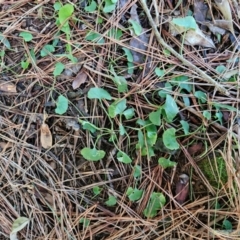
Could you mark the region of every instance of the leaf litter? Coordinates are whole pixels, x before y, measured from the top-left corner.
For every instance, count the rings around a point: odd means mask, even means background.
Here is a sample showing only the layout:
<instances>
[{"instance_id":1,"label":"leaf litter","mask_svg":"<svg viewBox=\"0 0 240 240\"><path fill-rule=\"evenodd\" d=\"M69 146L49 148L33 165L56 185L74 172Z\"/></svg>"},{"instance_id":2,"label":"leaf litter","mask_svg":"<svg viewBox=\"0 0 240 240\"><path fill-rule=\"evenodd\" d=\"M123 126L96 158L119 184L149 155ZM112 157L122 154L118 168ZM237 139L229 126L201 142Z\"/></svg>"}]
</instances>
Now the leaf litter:
<instances>
[{"instance_id":1,"label":"leaf litter","mask_svg":"<svg viewBox=\"0 0 240 240\"><path fill-rule=\"evenodd\" d=\"M74 1L67 3L55 1L14 4L10 2L0 5L2 16L0 38L2 46L0 50L1 81L0 85L1 137L0 148L2 234L8 239L14 220L21 216L27 218L17 235L25 239L40 238L51 235L51 239L84 239L141 238L154 239L161 239L163 235L169 239L183 239L191 237L198 239L218 238L223 239L238 239L240 235L238 228L239 219L237 215L239 188L238 184L239 128L235 120L238 116L238 97L239 59L238 46L239 4L235 1L200 1L187 2L138 1L106 1L99 7L95 1ZM20 35L22 29L35 33L33 38L29 35ZM199 167L203 161L210 164L206 171ZM214 186L208 176L213 176L218 185ZM222 86L230 95L220 92ZM25 64L30 57L37 60ZM93 189L102 189L94 195ZM206 78L211 78L213 82L206 82ZM43 119L46 111L48 119ZM152 224L158 218L158 224Z\"/></svg>"}]
</instances>

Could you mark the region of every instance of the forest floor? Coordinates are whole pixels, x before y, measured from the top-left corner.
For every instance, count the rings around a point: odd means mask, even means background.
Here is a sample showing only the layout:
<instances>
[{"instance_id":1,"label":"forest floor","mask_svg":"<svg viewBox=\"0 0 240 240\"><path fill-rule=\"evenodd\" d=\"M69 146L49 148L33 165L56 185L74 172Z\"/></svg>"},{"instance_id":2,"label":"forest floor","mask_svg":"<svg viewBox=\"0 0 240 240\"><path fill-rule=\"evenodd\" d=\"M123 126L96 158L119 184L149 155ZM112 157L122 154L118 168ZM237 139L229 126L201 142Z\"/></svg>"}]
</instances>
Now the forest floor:
<instances>
[{"instance_id":1,"label":"forest floor","mask_svg":"<svg viewBox=\"0 0 240 240\"><path fill-rule=\"evenodd\" d=\"M127 0L33 1L20 0L16 1L0 1L0 180L0 239L83 239L107 240L160 239L240 239L240 156L239 79L240 74L239 61L240 4L235 0L196 1L158 0Z\"/></svg>"}]
</instances>

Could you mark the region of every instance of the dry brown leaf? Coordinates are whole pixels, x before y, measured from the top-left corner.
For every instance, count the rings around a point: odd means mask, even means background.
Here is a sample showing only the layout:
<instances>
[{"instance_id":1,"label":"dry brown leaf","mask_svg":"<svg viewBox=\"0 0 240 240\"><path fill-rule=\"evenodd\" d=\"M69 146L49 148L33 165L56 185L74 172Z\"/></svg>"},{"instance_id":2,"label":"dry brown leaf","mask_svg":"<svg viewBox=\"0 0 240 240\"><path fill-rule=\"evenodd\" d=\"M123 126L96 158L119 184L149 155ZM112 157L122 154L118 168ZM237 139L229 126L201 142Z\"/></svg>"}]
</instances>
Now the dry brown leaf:
<instances>
[{"instance_id":1,"label":"dry brown leaf","mask_svg":"<svg viewBox=\"0 0 240 240\"><path fill-rule=\"evenodd\" d=\"M72 86L74 90L80 87L81 85L82 84L86 82L88 74L87 76L86 72L82 69L77 75L73 81L72 84Z\"/></svg>"},{"instance_id":2,"label":"dry brown leaf","mask_svg":"<svg viewBox=\"0 0 240 240\"><path fill-rule=\"evenodd\" d=\"M229 28L229 30L233 33L234 32L233 29L233 25L232 20L233 22L231 10L229 3L229 1L227 0L215 0L215 2L217 6L221 12L224 18L224 20L227 20L229 25L230 30Z\"/></svg>"},{"instance_id":3,"label":"dry brown leaf","mask_svg":"<svg viewBox=\"0 0 240 240\"><path fill-rule=\"evenodd\" d=\"M230 31L233 32L233 29L232 22L227 20L214 20L214 25L220 28L222 28Z\"/></svg>"},{"instance_id":4,"label":"dry brown leaf","mask_svg":"<svg viewBox=\"0 0 240 240\"><path fill-rule=\"evenodd\" d=\"M195 0L194 3L194 17L196 21L201 22L205 21L206 15L208 10L208 6L204 3L204 0Z\"/></svg>"},{"instance_id":5,"label":"dry brown leaf","mask_svg":"<svg viewBox=\"0 0 240 240\"><path fill-rule=\"evenodd\" d=\"M41 144L43 148L47 149L51 147L52 147L52 135L48 125L45 123L44 122L41 126Z\"/></svg>"},{"instance_id":6,"label":"dry brown leaf","mask_svg":"<svg viewBox=\"0 0 240 240\"><path fill-rule=\"evenodd\" d=\"M194 46L192 45L196 45L206 47L215 48L215 46L211 38L203 34L203 32L199 29L198 25L197 28L195 30L191 30L187 31L187 32L184 38L184 44Z\"/></svg>"},{"instance_id":7,"label":"dry brown leaf","mask_svg":"<svg viewBox=\"0 0 240 240\"><path fill-rule=\"evenodd\" d=\"M183 204L185 202L189 195L189 176L185 174L181 174L179 177L179 179L176 185L176 198L175 196L176 201L180 204Z\"/></svg>"},{"instance_id":8,"label":"dry brown leaf","mask_svg":"<svg viewBox=\"0 0 240 240\"><path fill-rule=\"evenodd\" d=\"M0 91L2 91L10 93L17 93L16 86L17 85L12 84L14 83L3 81L4 80L0 80Z\"/></svg>"}]
</instances>

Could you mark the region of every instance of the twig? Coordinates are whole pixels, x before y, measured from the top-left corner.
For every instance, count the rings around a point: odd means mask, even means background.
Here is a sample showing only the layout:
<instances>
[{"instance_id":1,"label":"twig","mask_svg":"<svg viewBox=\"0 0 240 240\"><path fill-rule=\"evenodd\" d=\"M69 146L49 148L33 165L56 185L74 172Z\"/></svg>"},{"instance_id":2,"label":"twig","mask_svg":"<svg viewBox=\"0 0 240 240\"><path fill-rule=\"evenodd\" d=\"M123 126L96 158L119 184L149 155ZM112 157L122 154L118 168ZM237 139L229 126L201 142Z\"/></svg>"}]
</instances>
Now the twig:
<instances>
[{"instance_id":1,"label":"twig","mask_svg":"<svg viewBox=\"0 0 240 240\"><path fill-rule=\"evenodd\" d=\"M184 58L183 56L178 53L164 41L160 34L154 21L152 17L148 7L145 0L140 0L140 1L145 12L151 25L158 42L165 48L169 51L176 57L180 60L181 60L183 64L191 68L201 76L203 81L207 82L214 85L218 91L227 96L231 95L230 94L226 89L209 76L203 71Z\"/></svg>"}]
</instances>

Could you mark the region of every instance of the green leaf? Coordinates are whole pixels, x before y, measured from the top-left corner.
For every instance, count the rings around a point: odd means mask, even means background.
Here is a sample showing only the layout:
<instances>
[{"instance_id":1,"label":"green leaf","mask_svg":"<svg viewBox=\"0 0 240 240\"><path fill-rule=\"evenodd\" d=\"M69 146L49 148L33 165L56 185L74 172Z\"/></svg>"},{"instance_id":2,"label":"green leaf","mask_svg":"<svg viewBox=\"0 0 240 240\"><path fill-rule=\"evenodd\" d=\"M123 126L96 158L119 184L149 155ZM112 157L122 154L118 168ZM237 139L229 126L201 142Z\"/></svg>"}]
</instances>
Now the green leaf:
<instances>
[{"instance_id":1,"label":"green leaf","mask_svg":"<svg viewBox=\"0 0 240 240\"><path fill-rule=\"evenodd\" d=\"M63 71L65 67L64 64L60 63L62 62L57 62L55 65L54 72L53 73L54 77L59 76Z\"/></svg>"},{"instance_id":2,"label":"green leaf","mask_svg":"<svg viewBox=\"0 0 240 240\"><path fill-rule=\"evenodd\" d=\"M155 217L160 209L164 206L166 202L166 198L165 197L162 193L154 192L151 195L146 208L144 209L143 213L145 217L151 218Z\"/></svg>"},{"instance_id":3,"label":"green leaf","mask_svg":"<svg viewBox=\"0 0 240 240\"><path fill-rule=\"evenodd\" d=\"M212 119L211 118L211 113L209 111L205 110L203 112L203 116L208 120Z\"/></svg>"},{"instance_id":4,"label":"green leaf","mask_svg":"<svg viewBox=\"0 0 240 240\"><path fill-rule=\"evenodd\" d=\"M116 197L111 195L110 195L108 199L105 203L107 206L112 206L116 205L117 201Z\"/></svg>"},{"instance_id":5,"label":"green leaf","mask_svg":"<svg viewBox=\"0 0 240 240\"><path fill-rule=\"evenodd\" d=\"M166 71L159 69L161 68L156 67L158 68L155 68L155 73L159 78L160 76L160 78L164 76L165 72Z\"/></svg>"},{"instance_id":6,"label":"green leaf","mask_svg":"<svg viewBox=\"0 0 240 240\"><path fill-rule=\"evenodd\" d=\"M189 125L187 121L181 120L180 122L183 128L185 136L186 135L190 134L189 133Z\"/></svg>"},{"instance_id":7,"label":"green leaf","mask_svg":"<svg viewBox=\"0 0 240 240\"><path fill-rule=\"evenodd\" d=\"M105 41L101 34L100 34L96 32L91 31L89 32L88 33L85 38L87 41L95 42L99 44L103 44Z\"/></svg>"},{"instance_id":8,"label":"green leaf","mask_svg":"<svg viewBox=\"0 0 240 240\"><path fill-rule=\"evenodd\" d=\"M108 112L110 117L113 118L117 116L118 114L122 114L123 112L127 107L126 102L127 102L126 99L123 99L119 101L119 99L115 101L108 107Z\"/></svg>"},{"instance_id":9,"label":"green leaf","mask_svg":"<svg viewBox=\"0 0 240 240\"><path fill-rule=\"evenodd\" d=\"M133 175L135 179L139 178L141 175L142 171L141 166L137 165L135 167L134 165L133 171Z\"/></svg>"},{"instance_id":10,"label":"green leaf","mask_svg":"<svg viewBox=\"0 0 240 240\"><path fill-rule=\"evenodd\" d=\"M16 233L22 230L30 221L28 218L24 217L19 217L15 220L14 221L12 225L11 234L11 235Z\"/></svg>"},{"instance_id":11,"label":"green leaf","mask_svg":"<svg viewBox=\"0 0 240 240\"><path fill-rule=\"evenodd\" d=\"M172 85L168 82L166 82L165 85L164 89L159 91L158 94L161 98L166 98L166 97L172 90Z\"/></svg>"},{"instance_id":12,"label":"green leaf","mask_svg":"<svg viewBox=\"0 0 240 240\"><path fill-rule=\"evenodd\" d=\"M93 190L94 195L96 196L100 194L102 190L103 189L97 186L94 186L92 190Z\"/></svg>"},{"instance_id":13,"label":"green leaf","mask_svg":"<svg viewBox=\"0 0 240 240\"><path fill-rule=\"evenodd\" d=\"M174 99L175 98L173 98L169 95L167 95L166 98L165 104L163 106L164 111L165 109L166 119L168 122L172 122L173 120L176 116L179 111L178 107Z\"/></svg>"},{"instance_id":14,"label":"green leaf","mask_svg":"<svg viewBox=\"0 0 240 240\"><path fill-rule=\"evenodd\" d=\"M216 71L220 74L224 73L225 72L227 68L223 65L220 65L216 67Z\"/></svg>"},{"instance_id":15,"label":"green leaf","mask_svg":"<svg viewBox=\"0 0 240 240\"><path fill-rule=\"evenodd\" d=\"M66 4L60 8L59 13L59 20L60 24L62 24L73 14L74 10L74 9L73 5L69 4Z\"/></svg>"},{"instance_id":16,"label":"green leaf","mask_svg":"<svg viewBox=\"0 0 240 240\"><path fill-rule=\"evenodd\" d=\"M31 49L30 51L30 55L33 62L36 63L36 57L34 51L34 49Z\"/></svg>"},{"instance_id":17,"label":"green leaf","mask_svg":"<svg viewBox=\"0 0 240 240\"><path fill-rule=\"evenodd\" d=\"M95 1L92 1L90 5L85 7L84 10L87 12L91 13L95 11L97 7L97 5Z\"/></svg>"},{"instance_id":18,"label":"green leaf","mask_svg":"<svg viewBox=\"0 0 240 240\"><path fill-rule=\"evenodd\" d=\"M232 224L229 220L225 219L223 222L223 224L222 224L224 229L227 230L232 230L233 228Z\"/></svg>"},{"instance_id":19,"label":"green leaf","mask_svg":"<svg viewBox=\"0 0 240 240\"><path fill-rule=\"evenodd\" d=\"M192 85L188 83L189 79L189 78L190 77L186 76L182 75L184 76L179 76L172 79L174 80L171 80L171 83L174 85L176 85L180 87L180 89L184 89L189 92L193 91L192 90Z\"/></svg>"},{"instance_id":20,"label":"green leaf","mask_svg":"<svg viewBox=\"0 0 240 240\"><path fill-rule=\"evenodd\" d=\"M23 69L27 69L30 63L27 61L21 61L21 66Z\"/></svg>"},{"instance_id":21,"label":"green leaf","mask_svg":"<svg viewBox=\"0 0 240 240\"><path fill-rule=\"evenodd\" d=\"M135 66L134 65L132 62L127 62L127 64L128 74L132 75L134 71Z\"/></svg>"},{"instance_id":22,"label":"green leaf","mask_svg":"<svg viewBox=\"0 0 240 240\"><path fill-rule=\"evenodd\" d=\"M165 50L164 48L163 53L166 57L170 57L171 55L170 51L166 49Z\"/></svg>"},{"instance_id":23,"label":"green leaf","mask_svg":"<svg viewBox=\"0 0 240 240\"><path fill-rule=\"evenodd\" d=\"M170 167L174 167L178 164L176 162L170 161L170 160L163 157L162 157L158 159L158 163L161 167L165 169L166 168Z\"/></svg>"},{"instance_id":24,"label":"green leaf","mask_svg":"<svg viewBox=\"0 0 240 240\"><path fill-rule=\"evenodd\" d=\"M88 227L90 224L90 220L86 218L80 218L79 223L82 223L84 228Z\"/></svg>"},{"instance_id":25,"label":"green leaf","mask_svg":"<svg viewBox=\"0 0 240 240\"><path fill-rule=\"evenodd\" d=\"M54 2L54 9L55 11L59 11L60 10L62 6L60 2L56 2L55 4Z\"/></svg>"},{"instance_id":26,"label":"green leaf","mask_svg":"<svg viewBox=\"0 0 240 240\"><path fill-rule=\"evenodd\" d=\"M189 97L185 96L181 97L183 98L184 105L186 106L190 106L190 104L191 106Z\"/></svg>"},{"instance_id":27,"label":"green leaf","mask_svg":"<svg viewBox=\"0 0 240 240\"><path fill-rule=\"evenodd\" d=\"M207 97L206 93L205 93L202 91L196 91L194 94L195 97L202 103L206 103L207 101Z\"/></svg>"},{"instance_id":28,"label":"green leaf","mask_svg":"<svg viewBox=\"0 0 240 240\"><path fill-rule=\"evenodd\" d=\"M55 50L54 46L48 44L44 46L40 53L41 57L44 57L55 51Z\"/></svg>"},{"instance_id":29,"label":"green leaf","mask_svg":"<svg viewBox=\"0 0 240 240\"><path fill-rule=\"evenodd\" d=\"M118 87L118 91L119 93L123 93L127 91L128 90L127 83L126 79L124 77L120 76L115 76L114 75L113 80L117 86Z\"/></svg>"},{"instance_id":30,"label":"green leaf","mask_svg":"<svg viewBox=\"0 0 240 240\"><path fill-rule=\"evenodd\" d=\"M30 42L33 38L32 34L27 32L22 32L18 35L21 37L27 42Z\"/></svg>"},{"instance_id":31,"label":"green leaf","mask_svg":"<svg viewBox=\"0 0 240 240\"><path fill-rule=\"evenodd\" d=\"M127 109L122 113L128 121L130 119L135 115L134 108L130 108L128 109Z\"/></svg>"},{"instance_id":32,"label":"green leaf","mask_svg":"<svg viewBox=\"0 0 240 240\"><path fill-rule=\"evenodd\" d=\"M126 164L133 162L132 161L132 159L125 153L121 151L120 150L117 154L117 157L118 161L122 162Z\"/></svg>"},{"instance_id":33,"label":"green leaf","mask_svg":"<svg viewBox=\"0 0 240 240\"><path fill-rule=\"evenodd\" d=\"M101 150L98 150L94 148L93 149L86 147L81 150L81 154L86 160L91 161L98 161L105 157L105 151Z\"/></svg>"},{"instance_id":34,"label":"green leaf","mask_svg":"<svg viewBox=\"0 0 240 240\"><path fill-rule=\"evenodd\" d=\"M63 96L64 95L59 95L58 100L57 98L56 104L57 108L55 109L55 113L62 115L63 114L67 111L68 107L68 99Z\"/></svg>"},{"instance_id":35,"label":"green leaf","mask_svg":"<svg viewBox=\"0 0 240 240\"><path fill-rule=\"evenodd\" d=\"M108 31L107 35L108 37L113 38L117 40L121 40L120 39L122 36L123 35L122 30L121 30L117 28L112 28Z\"/></svg>"},{"instance_id":36,"label":"green leaf","mask_svg":"<svg viewBox=\"0 0 240 240\"><path fill-rule=\"evenodd\" d=\"M6 48L11 49L11 47L10 43L6 37L2 34L0 32L0 40L4 45Z\"/></svg>"},{"instance_id":37,"label":"green leaf","mask_svg":"<svg viewBox=\"0 0 240 240\"><path fill-rule=\"evenodd\" d=\"M151 124L147 126L146 125L147 137L147 143L151 146L152 146L156 143L157 137L157 129L155 125ZM149 122L150 124L150 121Z\"/></svg>"},{"instance_id":38,"label":"green leaf","mask_svg":"<svg viewBox=\"0 0 240 240\"><path fill-rule=\"evenodd\" d=\"M186 16L188 17L178 18L173 18L171 22L172 23L179 27L183 28L185 32L186 31L191 29L195 30L197 27L197 25L195 19L191 16Z\"/></svg>"},{"instance_id":39,"label":"green leaf","mask_svg":"<svg viewBox=\"0 0 240 240\"><path fill-rule=\"evenodd\" d=\"M149 115L149 119L154 125L159 126L161 125L161 109L157 109L159 110L150 113Z\"/></svg>"},{"instance_id":40,"label":"green leaf","mask_svg":"<svg viewBox=\"0 0 240 240\"><path fill-rule=\"evenodd\" d=\"M126 132L126 131L123 125L121 123L119 126L119 131L121 136L122 136L127 133Z\"/></svg>"},{"instance_id":41,"label":"green leaf","mask_svg":"<svg viewBox=\"0 0 240 240\"><path fill-rule=\"evenodd\" d=\"M110 94L105 90L101 88L93 87L95 88L91 88L88 92L88 98L91 99L100 99L98 100L104 99L111 100L112 98Z\"/></svg>"},{"instance_id":42,"label":"green leaf","mask_svg":"<svg viewBox=\"0 0 240 240\"><path fill-rule=\"evenodd\" d=\"M125 54L127 57L128 62L133 62L133 57L131 51L127 48L123 47L122 49L124 50Z\"/></svg>"},{"instance_id":43,"label":"green leaf","mask_svg":"<svg viewBox=\"0 0 240 240\"><path fill-rule=\"evenodd\" d=\"M87 121L80 120L80 122L82 125L84 130L87 130L91 132L91 133L95 133L98 128L93 124Z\"/></svg>"},{"instance_id":44,"label":"green leaf","mask_svg":"<svg viewBox=\"0 0 240 240\"><path fill-rule=\"evenodd\" d=\"M128 187L126 194L128 197L130 201L138 201L140 198L141 200L141 198L143 194L143 190L140 190L136 188L134 190L132 187Z\"/></svg>"},{"instance_id":45,"label":"green leaf","mask_svg":"<svg viewBox=\"0 0 240 240\"><path fill-rule=\"evenodd\" d=\"M222 125L223 125L223 121L222 120L223 114L221 112L217 112L215 115L215 117L221 124Z\"/></svg>"},{"instance_id":46,"label":"green leaf","mask_svg":"<svg viewBox=\"0 0 240 240\"><path fill-rule=\"evenodd\" d=\"M217 109L222 108L232 111L236 112L239 110L237 108L230 106L226 104L224 104L213 102L212 105L217 108Z\"/></svg>"},{"instance_id":47,"label":"green leaf","mask_svg":"<svg viewBox=\"0 0 240 240\"><path fill-rule=\"evenodd\" d=\"M113 11L114 9L115 11L116 3L114 3L110 0L104 0L105 4L103 10L104 13L109 13Z\"/></svg>"},{"instance_id":48,"label":"green leaf","mask_svg":"<svg viewBox=\"0 0 240 240\"><path fill-rule=\"evenodd\" d=\"M179 149L179 145L177 141L176 140L176 135L175 137L176 130L174 128L170 128L165 131L164 130L163 137L163 142L166 147L171 150L175 150Z\"/></svg>"},{"instance_id":49,"label":"green leaf","mask_svg":"<svg viewBox=\"0 0 240 240\"><path fill-rule=\"evenodd\" d=\"M131 19L130 19L127 21L131 24L135 34L137 35L135 36L139 36L142 32L142 28L141 25L137 22Z\"/></svg>"}]
</instances>

